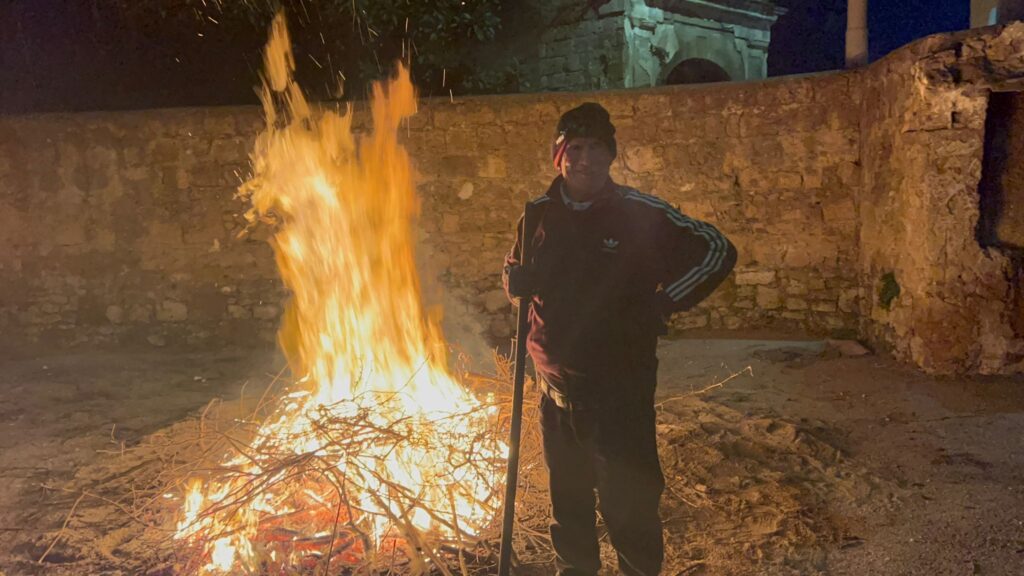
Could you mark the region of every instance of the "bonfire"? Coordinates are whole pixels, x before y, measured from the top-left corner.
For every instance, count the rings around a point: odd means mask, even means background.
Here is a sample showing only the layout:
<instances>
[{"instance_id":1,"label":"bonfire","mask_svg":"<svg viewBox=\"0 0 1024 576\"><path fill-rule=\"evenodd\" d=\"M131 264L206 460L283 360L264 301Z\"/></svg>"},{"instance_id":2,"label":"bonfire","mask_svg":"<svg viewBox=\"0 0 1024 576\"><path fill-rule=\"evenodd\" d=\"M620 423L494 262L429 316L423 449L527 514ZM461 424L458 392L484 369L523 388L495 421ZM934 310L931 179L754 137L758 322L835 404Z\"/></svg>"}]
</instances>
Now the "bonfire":
<instances>
[{"instance_id":1,"label":"bonfire","mask_svg":"<svg viewBox=\"0 0 1024 576\"><path fill-rule=\"evenodd\" d=\"M295 64L283 15L274 20L265 53L262 101L267 123L252 152L254 176L240 188L240 195L252 203L248 218L274 226L272 242L281 276L291 294L278 335L296 382L275 401L263 403L259 420L250 419L224 437L229 451L219 465L189 480L175 537L197 548L198 568L205 573L280 573L306 568L331 573L386 570L449 572L439 557L446 550L466 550L499 513L506 445L499 439L497 400L469 392L451 371L437 316L423 307L414 259L414 226L419 207L409 157L399 142L398 131L403 120L416 112L417 102L407 69L399 64L396 77L374 86L370 108L374 128L367 134L354 134L352 109L315 111L293 78Z\"/></svg>"}]
</instances>

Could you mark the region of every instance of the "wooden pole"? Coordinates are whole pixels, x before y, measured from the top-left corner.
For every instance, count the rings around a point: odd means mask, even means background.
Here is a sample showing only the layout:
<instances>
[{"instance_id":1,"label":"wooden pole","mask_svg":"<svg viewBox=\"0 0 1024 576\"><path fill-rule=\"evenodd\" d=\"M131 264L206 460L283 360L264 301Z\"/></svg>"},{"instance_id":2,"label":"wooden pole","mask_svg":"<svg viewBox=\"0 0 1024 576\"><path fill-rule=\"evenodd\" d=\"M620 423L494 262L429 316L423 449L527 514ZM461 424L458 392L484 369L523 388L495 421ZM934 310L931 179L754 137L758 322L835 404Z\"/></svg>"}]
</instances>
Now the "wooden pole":
<instances>
[{"instance_id":1,"label":"wooden pole","mask_svg":"<svg viewBox=\"0 0 1024 576\"><path fill-rule=\"evenodd\" d=\"M517 329L514 343L513 398L509 438L509 453L507 462L506 485L503 507L502 535L499 555L498 576L509 576L511 565L512 541L515 513L515 502L517 486L525 375L526 341L529 329L528 320L531 298L525 296L520 298L517 314ZM520 240L520 265L528 265L532 250L532 237L527 237L532 225L531 203L526 203Z\"/></svg>"}]
</instances>

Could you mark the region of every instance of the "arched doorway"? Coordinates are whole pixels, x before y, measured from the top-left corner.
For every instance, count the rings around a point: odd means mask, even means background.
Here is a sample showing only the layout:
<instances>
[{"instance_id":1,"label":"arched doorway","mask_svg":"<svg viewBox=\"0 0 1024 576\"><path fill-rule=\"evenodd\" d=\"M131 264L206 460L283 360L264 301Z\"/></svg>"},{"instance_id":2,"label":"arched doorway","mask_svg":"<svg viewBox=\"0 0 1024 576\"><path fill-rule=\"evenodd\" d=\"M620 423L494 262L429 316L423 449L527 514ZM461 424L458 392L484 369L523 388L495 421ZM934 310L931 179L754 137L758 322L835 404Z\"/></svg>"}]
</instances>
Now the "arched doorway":
<instances>
[{"instance_id":1,"label":"arched doorway","mask_svg":"<svg viewBox=\"0 0 1024 576\"><path fill-rule=\"evenodd\" d=\"M731 81L730 75L720 66L709 60L701 58L691 58L681 62L672 69L666 77L665 84L669 85L684 84L695 84Z\"/></svg>"}]
</instances>

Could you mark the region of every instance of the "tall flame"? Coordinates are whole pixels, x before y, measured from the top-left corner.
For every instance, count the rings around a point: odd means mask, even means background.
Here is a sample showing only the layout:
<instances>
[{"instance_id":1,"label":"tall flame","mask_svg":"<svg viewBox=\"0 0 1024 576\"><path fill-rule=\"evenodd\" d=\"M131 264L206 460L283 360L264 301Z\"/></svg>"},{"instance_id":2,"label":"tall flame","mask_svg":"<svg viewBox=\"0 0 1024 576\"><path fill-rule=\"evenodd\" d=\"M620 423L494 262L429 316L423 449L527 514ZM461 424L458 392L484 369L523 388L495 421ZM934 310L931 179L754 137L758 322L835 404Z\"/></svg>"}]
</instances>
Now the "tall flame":
<instances>
[{"instance_id":1,"label":"tall flame","mask_svg":"<svg viewBox=\"0 0 1024 576\"><path fill-rule=\"evenodd\" d=\"M407 69L400 66L394 80L374 86L371 110L374 131L358 138L352 131L352 113L314 112L293 78L294 62L284 16L275 18L265 54L265 75L262 98L268 128L257 139L253 156L255 175L240 191L252 201L251 217L272 218L278 226L272 242L281 276L291 293L278 338L302 387L290 393L257 431L248 446L226 461L221 475L192 481L187 492L177 536L201 542L208 573L253 568L268 558L283 564L299 561L296 542L320 539L339 547L338 525L349 525L364 548L378 546L398 533L405 541L430 531L462 537L482 528L495 512L488 504L506 448L492 432L496 409L482 404L459 384L447 369L446 348L436 320L424 311L415 264L413 222L419 211L409 157L397 140L400 122L416 112L416 99ZM289 524L291 539L279 536L282 517L302 517L299 527ZM308 514L310 507L326 510L326 523ZM283 540L290 545L273 547L266 542Z\"/></svg>"}]
</instances>

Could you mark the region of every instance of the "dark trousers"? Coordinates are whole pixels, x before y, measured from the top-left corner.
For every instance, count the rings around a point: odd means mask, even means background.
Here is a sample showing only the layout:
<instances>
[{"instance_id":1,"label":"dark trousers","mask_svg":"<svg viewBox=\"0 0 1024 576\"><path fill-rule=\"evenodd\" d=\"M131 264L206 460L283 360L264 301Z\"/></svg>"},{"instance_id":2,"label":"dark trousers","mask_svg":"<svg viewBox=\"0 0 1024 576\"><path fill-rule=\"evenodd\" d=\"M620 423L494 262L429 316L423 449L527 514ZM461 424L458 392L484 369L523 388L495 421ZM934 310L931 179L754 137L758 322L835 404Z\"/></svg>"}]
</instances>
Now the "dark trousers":
<instances>
[{"instance_id":1,"label":"dark trousers","mask_svg":"<svg viewBox=\"0 0 1024 576\"><path fill-rule=\"evenodd\" d=\"M604 401L577 409L575 405L570 409L560 407L549 397L541 396L541 416L544 454L549 472L553 522L550 528L559 574L569 576L595 575L601 566L596 529L596 493L612 544L617 552L620 572L628 576L654 576L659 573L663 559L663 538L658 506L664 483L657 452L653 392L653 372L650 383L644 382L640 388L613 394Z\"/></svg>"}]
</instances>

